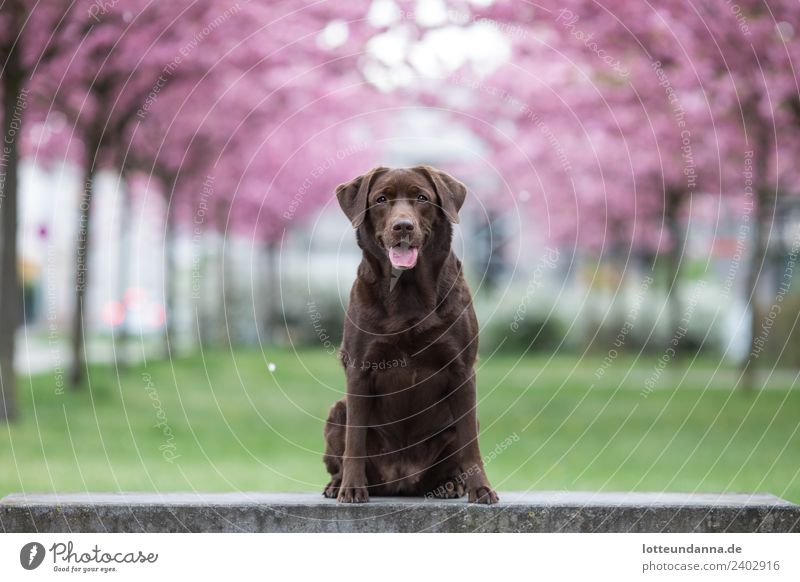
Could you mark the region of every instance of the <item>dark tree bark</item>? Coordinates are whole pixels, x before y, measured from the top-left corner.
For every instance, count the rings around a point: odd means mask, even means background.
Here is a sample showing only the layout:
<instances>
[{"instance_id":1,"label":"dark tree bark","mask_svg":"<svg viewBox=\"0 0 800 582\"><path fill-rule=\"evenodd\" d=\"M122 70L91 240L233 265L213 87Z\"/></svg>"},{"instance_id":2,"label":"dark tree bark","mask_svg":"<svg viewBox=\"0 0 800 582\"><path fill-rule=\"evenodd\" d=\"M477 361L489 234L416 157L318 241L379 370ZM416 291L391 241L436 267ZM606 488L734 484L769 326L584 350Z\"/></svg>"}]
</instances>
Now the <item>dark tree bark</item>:
<instances>
[{"instance_id":1,"label":"dark tree bark","mask_svg":"<svg viewBox=\"0 0 800 582\"><path fill-rule=\"evenodd\" d=\"M79 224L76 249L76 269L75 306L71 334L71 343L72 361L69 379L72 390L78 389L82 384L85 365L84 343L85 339L85 326L84 318L86 294L89 282L89 258L91 227L91 209L94 192L94 183L96 172L96 158L100 143L101 131L92 130L86 143L83 193L80 201Z\"/></svg>"},{"instance_id":2,"label":"dark tree bark","mask_svg":"<svg viewBox=\"0 0 800 582\"><path fill-rule=\"evenodd\" d=\"M176 277L177 263L176 249L177 243L176 222L175 211L169 197L166 202L164 245L164 281L165 303L165 320L163 353L166 358L170 358L175 334L175 312L177 308L177 281ZM168 194L171 198L173 181L168 187Z\"/></svg>"},{"instance_id":3,"label":"dark tree bark","mask_svg":"<svg viewBox=\"0 0 800 582\"><path fill-rule=\"evenodd\" d=\"M682 302L679 293L680 272L683 254L685 250L686 230L680 223L679 214L683 199L681 193L676 190L667 190L664 210L666 226L671 238L671 245L666 257L666 287L668 294L667 301L669 333L667 343L671 342L672 338L678 337L683 317ZM677 355L681 354L681 345L674 346Z\"/></svg>"},{"instance_id":4,"label":"dark tree bark","mask_svg":"<svg viewBox=\"0 0 800 582\"><path fill-rule=\"evenodd\" d=\"M756 353L763 319L763 310L758 297L758 291L761 275L767 258L770 226L774 217L775 197L767 185L767 176L769 161L769 132L759 125L755 133L754 156L755 190L754 194L755 216L752 232L753 252L747 264L747 278L746 297L750 310L751 320L748 356L744 359L741 370L742 388L745 392L752 392L755 387L757 363L758 358Z\"/></svg>"},{"instance_id":5,"label":"dark tree bark","mask_svg":"<svg viewBox=\"0 0 800 582\"><path fill-rule=\"evenodd\" d=\"M269 344L274 344L278 339L277 327L279 324L279 319L278 314L280 313L278 275L278 244L273 241L265 243L265 284L266 296L264 316L264 339Z\"/></svg>"},{"instance_id":6,"label":"dark tree bark","mask_svg":"<svg viewBox=\"0 0 800 582\"><path fill-rule=\"evenodd\" d=\"M123 183L120 195L120 217L118 229L118 247L117 266L118 288L118 299L124 301L124 295L128 285L128 275L130 267L129 255L130 251L130 212L131 208L130 197L127 185L127 178L123 175L121 179ZM128 367L128 330L126 316L119 327L113 330L113 340L115 344L116 364L119 369L124 369Z\"/></svg>"},{"instance_id":7,"label":"dark tree bark","mask_svg":"<svg viewBox=\"0 0 800 582\"><path fill-rule=\"evenodd\" d=\"M16 382L14 368L15 334L19 321L21 304L17 254L19 140L24 102L24 77L20 57L21 39L7 53L2 79L3 105L3 142L0 146L2 157L0 168L5 174L0 190L0 227L2 231L2 249L0 253L0 355L0 421L11 421L17 417Z\"/></svg>"},{"instance_id":8,"label":"dark tree bark","mask_svg":"<svg viewBox=\"0 0 800 582\"><path fill-rule=\"evenodd\" d=\"M231 313L229 308L230 294L233 288L231 279L228 277L226 257L229 242L227 238L229 224L230 202L222 198L216 205L216 231L218 236L215 241L217 245L215 255L216 264L215 268L218 282L215 292L215 297L217 305L215 309L214 320L215 333L213 334L216 346L224 346L231 341L231 331L228 326Z\"/></svg>"}]
</instances>

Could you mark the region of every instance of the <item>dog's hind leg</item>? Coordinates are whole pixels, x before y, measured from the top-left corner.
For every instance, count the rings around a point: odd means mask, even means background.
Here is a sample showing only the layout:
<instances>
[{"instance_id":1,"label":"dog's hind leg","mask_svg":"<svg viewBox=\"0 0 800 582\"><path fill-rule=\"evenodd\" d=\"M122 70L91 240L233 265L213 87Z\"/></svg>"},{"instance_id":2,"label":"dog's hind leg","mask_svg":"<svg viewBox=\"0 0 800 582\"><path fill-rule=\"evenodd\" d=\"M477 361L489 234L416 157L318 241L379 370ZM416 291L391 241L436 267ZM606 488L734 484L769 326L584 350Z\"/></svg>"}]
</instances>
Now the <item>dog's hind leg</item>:
<instances>
[{"instance_id":1,"label":"dog's hind leg","mask_svg":"<svg viewBox=\"0 0 800 582\"><path fill-rule=\"evenodd\" d=\"M328 498L337 498L341 484L342 474L342 458L345 448L345 438L347 418L346 401L342 399L334 404L330 410L324 430L324 434L326 445L325 453L323 459L328 472L331 476L331 480L324 489L323 495Z\"/></svg>"}]
</instances>

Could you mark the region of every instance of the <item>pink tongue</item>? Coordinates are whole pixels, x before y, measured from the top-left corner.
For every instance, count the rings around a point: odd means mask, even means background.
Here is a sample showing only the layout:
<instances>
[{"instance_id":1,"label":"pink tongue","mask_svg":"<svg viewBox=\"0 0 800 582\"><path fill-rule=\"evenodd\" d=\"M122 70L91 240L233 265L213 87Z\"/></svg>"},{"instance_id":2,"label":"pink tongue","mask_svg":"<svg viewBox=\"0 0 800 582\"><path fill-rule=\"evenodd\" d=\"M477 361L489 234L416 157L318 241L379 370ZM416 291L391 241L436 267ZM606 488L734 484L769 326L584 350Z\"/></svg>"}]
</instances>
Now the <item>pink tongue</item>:
<instances>
[{"instance_id":1,"label":"pink tongue","mask_svg":"<svg viewBox=\"0 0 800 582\"><path fill-rule=\"evenodd\" d=\"M418 255L418 249L413 247L405 247L398 246L390 248L389 252L389 256L392 266L396 268L406 269L413 268L416 263Z\"/></svg>"}]
</instances>

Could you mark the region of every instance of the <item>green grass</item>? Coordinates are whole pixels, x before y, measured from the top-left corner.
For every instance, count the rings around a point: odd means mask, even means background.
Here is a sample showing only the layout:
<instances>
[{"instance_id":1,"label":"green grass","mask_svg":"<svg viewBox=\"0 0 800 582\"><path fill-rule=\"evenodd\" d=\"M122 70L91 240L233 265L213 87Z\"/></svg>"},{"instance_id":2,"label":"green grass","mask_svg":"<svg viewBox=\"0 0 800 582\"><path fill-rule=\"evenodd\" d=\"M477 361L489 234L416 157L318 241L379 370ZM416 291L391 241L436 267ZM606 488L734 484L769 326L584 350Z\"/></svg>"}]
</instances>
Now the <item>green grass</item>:
<instances>
[{"instance_id":1,"label":"green grass","mask_svg":"<svg viewBox=\"0 0 800 582\"><path fill-rule=\"evenodd\" d=\"M296 353L282 350L267 353L277 370L268 372L266 359L257 351L219 352L167 362L155 362L123 371L101 366L90 368L90 387L79 393L58 394L53 373L20 380L21 420L10 427L0 426L0 496L12 492L151 490L161 491L290 490L320 490L327 478L321 461L323 422L330 404L341 396L343 374L334 357L318 349ZM737 375L710 362L670 364L659 380L657 389L645 397L639 392L656 361L616 360L600 381L594 375L601 359L500 356L484 357L479 363L479 391L483 454L514 434L520 438L490 461L486 468L496 488L503 490L624 490L736 492L767 491L800 503L800 389L792 389L794 375L784 372L771 378L766 388L747 397L733 389ZM158 424L158 403L166 419L178 459L168 463L159 448L170 442ZM151 375L152 389L148 392L144 373Z\"/></svg>"}]
</instances>

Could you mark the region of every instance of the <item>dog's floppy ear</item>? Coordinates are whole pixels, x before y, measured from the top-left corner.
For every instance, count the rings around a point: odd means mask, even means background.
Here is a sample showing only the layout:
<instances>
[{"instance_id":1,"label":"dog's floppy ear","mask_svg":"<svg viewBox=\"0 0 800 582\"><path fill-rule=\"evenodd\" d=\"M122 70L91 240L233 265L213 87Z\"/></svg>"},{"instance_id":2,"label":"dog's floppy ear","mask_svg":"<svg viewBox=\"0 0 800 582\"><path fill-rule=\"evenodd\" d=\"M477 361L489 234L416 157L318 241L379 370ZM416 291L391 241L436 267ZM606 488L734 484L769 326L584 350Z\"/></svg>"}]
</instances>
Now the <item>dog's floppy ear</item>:
<instances>
[{"instance_id":1,"label":"dog's floppy ear","mask_svg":"<svg viewBox=\"0 0 800 582\"><path fill-rule=\"evenodd\" d=\"M458 213L464 202L467 193L465 185L451 176L447 173L429 166L419 166L414 169L427 176L433 185L439 198L442 209L450 222L457 224L459 221Z\"/></svg>"},{"instance_id":2,"label":"dog's floppy ear","mask_svg":"<svg viewBox=\"0 0 800 582\"><path fill-rule=\"evenodd\" d=\"M384 167L377 167L364 174L355 178L349 182L339 185L336 189L336 193L337 199L342 210L347 217L351 222L354 229L362 224L367 210L367 200L373 178L389 170Z\"/></svg>"}]
</instances>

